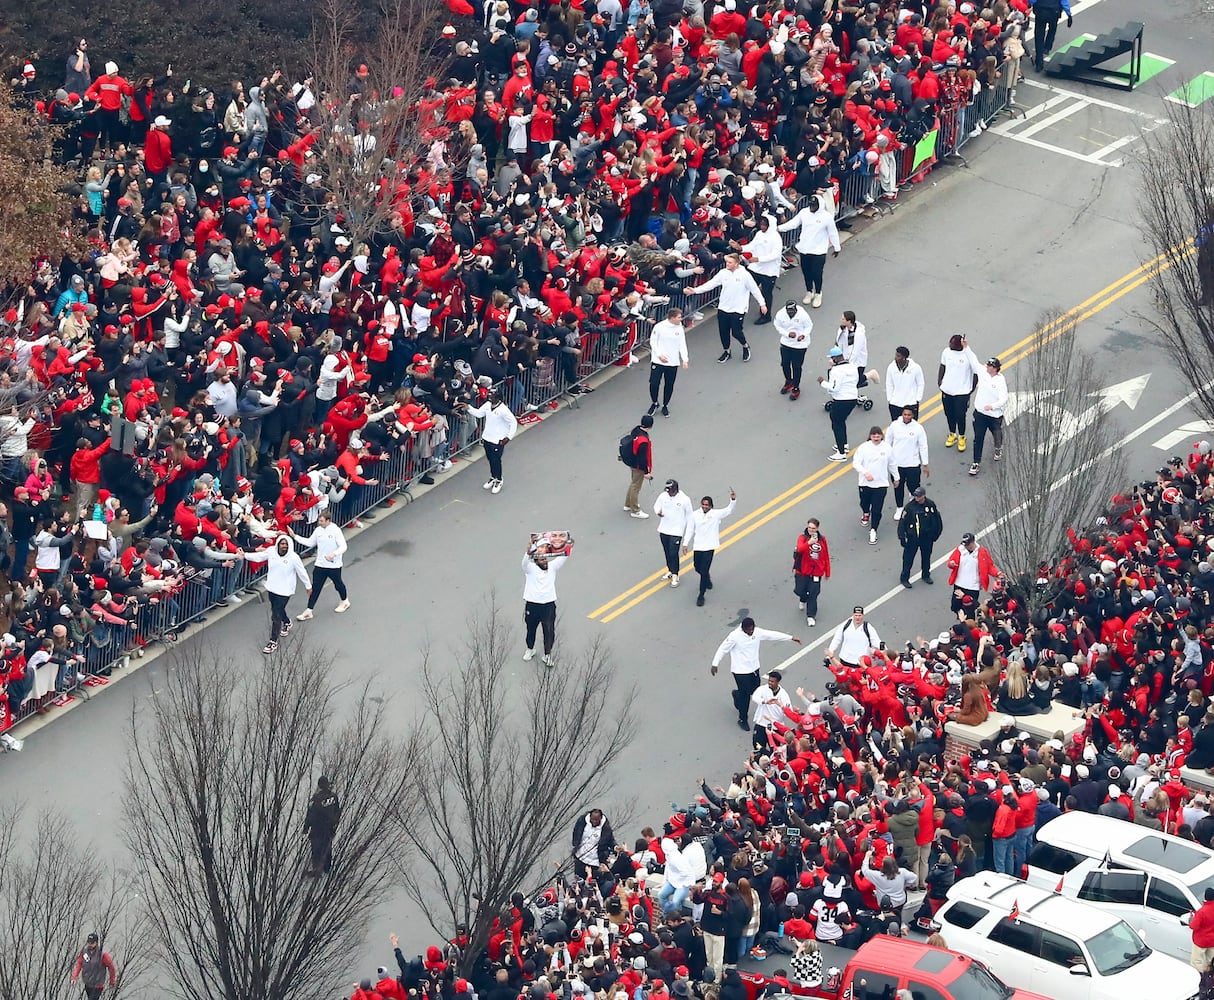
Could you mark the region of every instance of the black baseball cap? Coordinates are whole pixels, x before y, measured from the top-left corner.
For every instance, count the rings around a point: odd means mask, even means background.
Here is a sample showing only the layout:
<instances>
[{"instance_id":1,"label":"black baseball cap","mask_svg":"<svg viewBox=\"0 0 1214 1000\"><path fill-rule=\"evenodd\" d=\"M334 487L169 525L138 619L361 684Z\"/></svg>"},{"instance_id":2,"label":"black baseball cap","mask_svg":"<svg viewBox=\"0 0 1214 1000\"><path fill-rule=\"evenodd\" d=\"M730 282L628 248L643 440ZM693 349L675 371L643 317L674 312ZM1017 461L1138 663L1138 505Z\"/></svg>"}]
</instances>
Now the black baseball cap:
<instances>
[{"instance_id":1,"label":"black baseball cap","mask_svg":"<svg viewBox=\"0 0 1214 1000\"><path fill-rule=\"evenodd\" d=\"M963 535L961 540L963 544L968 544L975 541L975 537L973 533L967 532L963 534Z\"/></svg>"}]
</instances>

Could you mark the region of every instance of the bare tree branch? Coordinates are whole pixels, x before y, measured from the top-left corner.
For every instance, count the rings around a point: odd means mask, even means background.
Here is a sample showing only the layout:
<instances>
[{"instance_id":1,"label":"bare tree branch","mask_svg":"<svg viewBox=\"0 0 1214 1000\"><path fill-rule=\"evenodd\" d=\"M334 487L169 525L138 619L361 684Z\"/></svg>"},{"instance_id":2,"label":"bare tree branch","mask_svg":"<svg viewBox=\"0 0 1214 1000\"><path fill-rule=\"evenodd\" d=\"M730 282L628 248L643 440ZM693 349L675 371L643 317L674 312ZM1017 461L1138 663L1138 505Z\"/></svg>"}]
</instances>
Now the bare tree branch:
<instances>
[{"instance_id":1,"label":"bare tree branch","mask_svg":"<svg viewBox=\"0 0 1214 1000\"><path fill-rule=\"evenodd\" d=\"M410 863L401 870L405 888L438 933L448 937L460 926L468 929L467 962L487 945L493 920L506 908L514 892L553 880L564 864L572 822L581 811L611 793L613 766L635 735L632 713L636 690L620 681L604 644L595 640L580 656L562 657L558 669L540 669L515 680L518 649L504 612L492 597L484 611L469 620L466 646L445 656L426 648L421 677L423 712L416 739L418 777L413 808L407 819L407 835L413 849Z\"/></svg>"},{"instance_id":2,"label":"bare tree branch","mask_svg":"<svg viewBox=\"0 0 1214 1000\"><path fill-rule=\"evenodd\" d=\"M1111 497L1125 484L1124 458L1116 447L1120 431L1101 406L1099 392L1104 386L1091 356L1079 349L1058 313L1046 314L1009 379L1016 411L1006 430L1004 457L985 477L987 512L993 523L989 545L996 560L1010 580L1013 592L1032 616L1052 600L1064 582L1050 573L1038 573L1041 567L1054 567L1070 550L1069 527L1081 532L1106 510Z\"/></svg>"},{"instance_id":3,"label":"bare tree branch","mask_svg":"<svg viewBox=\"0 0 1214 1000\"><path fill-rule=\"evenodd\" d=\"M354 706L337 708L340 689L331 682L332 660L327 653L290 642L270 669L243 670L203 649L176 662L168 689L157 698L151 720L132 717L133 746L127 766L124 836L137 863L146 908L177 995L192 1000L274 1000L286 996L329 1000L343 985L349 956L360 948L367 924L391 882L392 862L406 846L400 823L379 804L399 801L410 783L411 750L386 736L392 729L384 709L365 688L355 693ZM307 848L303 822L319 774L327 775L343 806L330 875L305 878Z\"/></svg>"}]
</instances>

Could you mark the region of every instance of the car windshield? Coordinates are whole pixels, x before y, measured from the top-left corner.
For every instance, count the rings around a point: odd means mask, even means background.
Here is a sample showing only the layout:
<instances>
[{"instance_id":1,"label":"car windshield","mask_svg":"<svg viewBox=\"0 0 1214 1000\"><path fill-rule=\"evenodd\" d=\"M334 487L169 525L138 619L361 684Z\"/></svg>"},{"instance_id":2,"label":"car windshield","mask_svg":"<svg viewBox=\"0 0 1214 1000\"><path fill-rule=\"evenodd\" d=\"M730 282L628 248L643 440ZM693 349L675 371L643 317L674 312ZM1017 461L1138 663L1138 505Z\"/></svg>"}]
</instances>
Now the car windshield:
<instances>
[{"instance_id":1,"label":"car windshield","mask_svg":"<svg viewBox=\"0 0 1214 1000\"><path fill-rule=\"evenodd\" d=\"M1188 888L1194 899L1198 901L1197 906L1205 897L1205 892L1207 889L1214 888L1214 875L1202 880L1191 883L1189 883Z\"/></svg>"},{"instance_id":2,"label":"car windshield","mask_svg":"<svg viewBox=\"0 0 1214 1000\"><path fill-rule=\"evenodd\" d=\"M1120 921L1086 941L1087 947L1097 971L1102 975L1114 975L1131 967L1144 959L1150 954L1151 950L1125 921Z\"/></svg>"},{"instance_id":3,"label":"car windshield","mask_svg":"<svg viewBox=\"0 0 1214 1000\"><path fill-rule=\"evenodd\" d=\"M1013 995L1013 991L994 976L984 967L976 963L971 963L964 973L948 986L954 1000L1006 1000Z\"/></svg>"}]
</instances>

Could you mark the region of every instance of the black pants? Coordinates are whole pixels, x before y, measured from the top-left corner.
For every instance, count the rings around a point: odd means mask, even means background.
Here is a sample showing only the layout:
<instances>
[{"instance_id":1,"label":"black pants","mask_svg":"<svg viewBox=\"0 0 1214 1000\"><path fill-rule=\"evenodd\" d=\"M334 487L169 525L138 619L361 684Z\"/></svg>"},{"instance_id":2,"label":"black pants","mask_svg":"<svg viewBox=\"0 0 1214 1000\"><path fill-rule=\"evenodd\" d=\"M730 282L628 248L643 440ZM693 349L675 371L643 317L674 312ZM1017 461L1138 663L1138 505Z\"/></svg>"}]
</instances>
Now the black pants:
<instances>
[{"instance_id":1,"label":"black pants","mask_svg":"<svg viewBox=\"0 0 1214 1000\"><path fill-rule=\"evenodd\" d=\"M891 422L899 419L904 409L910 408L913 412L915 419L918 419L920 403L901 405L887 404Z\"/></svg>"},{"instance_id":2,"label":"black pants","mask_svg":"<svg viewBox=\"0 0 1214 1000\"><path fill-rule=\"evenodd\" d=\"M745 313L736 313L726 312L718 309L717 315L719 335L723 351L729 351L731 344L731 338L744 346L747 344L743 329Z\"/></svg>"},{"instance_id":3,"label":"black pants","mask_svg":"<svg viewBox=\"0 0 1214 1000\"><path fill-rule=\"evenodd\" d=\"M659 399L659 388L664 384L661 401L663 405L668 405L672 397L675 383L679 369L677 365L669 365L652 363L649 380L649 390L652 403L657 403Z\"/></svg>"},{"instance_id":4,"label":"black pants","mask_svg":"<svg viewBox=\"0 0 1214 1000\"><path fill-rule=\"evenodd\" d=\"M1003 416L994 417L976 410L973 413L974 451L974 463L980 463L982 459L985 436L989 428L991 433L994 445L997 451L1002 448L1003 440Z\"/></svg>"},{"instance_id":5,"label":"black pants","mask_svg":"<svg viewBox=\"0 0 1214 1000\"><path fill-rule=\"evenodd\" d=\"M752 274L760 290L763 299L767 307L766 321L770 321L773 314L773 302L774 290L778 276L774 275L764 275L756 273L752 271Z\"/></svg>"},{"instance_id":6,"label":"black pants","mask_svg":"<svg viewBox=\"0 0 1214 1000\"><path fill-rule=\"evenodd\" d=\"M904 500L907 493L913 496L914 490L921 485L922 470L920 466L912 467L899 467L898 474L899 478L898 484L894 489L895 504L899 508L904 507Z\"/></svg>"},{"instance_id":7,"label":"black pants","mask_svg":"<svg viewBox=\"0 0 1214 1000\"><path fill-rule=\"evenodd\" d=\"M800 348L781 345L780 350L781 367L786 383L799 390L807 348Z\"/></svg>"},{"instance_id":8,"label":"black pants","mask_svg":"<svg viewBox=\"0 0 1214 1000\"><path fill-rule=\"evenodd\" d=\"M954 586L952 590L950 605L950 609L954 614L964 608L968 613L975 611L980 597L980 591L961 588Z\"/></svg>"},{"instance_id":9,"label":"black pants","mask_svg":"<svg viewBox=\"0 0 1214 1000\"><path fill-rule=\"evenodd\" d=\"M482 441L483 447L488 460L490 471L490 478L496 480L502 480L502 458L505 445L486 441Z\"/></svg>"},{"instance_id":10,"label":"black pants","mask_svg":"<svg viewBox=\"0 0 1214 1000\"><path fill-rule=\"evenodd\" d=\"M966 431L966 416L970 394L958 395L952 395L941 393L943 411L949 432L964 436Z\"/></svg>"},{"instance_id":11,"label":"black pants","mask_svg":"<svg viewBox=\"0 0 1214 1000\"><path fill-rule=\"evenodd\" d=\"M104 986L85 986L84 989L86 1000L99 1000L104 990Z\"/></svg>"},{"instance_id":12,"label":"black pants","mask_svg":"<svg viewBox=\"0 0 1214 1000\"><path fill-rule=\"evenodd\" d=\"M270 641L277 641L281 630L283 626L289 624L289 616L286 609L289 601L289 596L268 592L271 612Z\"/></svg>"},{"instance_id":13,"label":"black pants","mask_svg":"<svg viewBox=\"0 0 1214 1000\"><path fill-rule=\"evenodd\" d=\"M913 570L916 557L918 554L920 562L920 570L924 579L930 579L932 552L934 543L930 541L920 540L916 542L910 542L903 545L901 579L908 579L910 574Z\"/></svg>"},{"instance_id":14,"label":"black pants","mask_svg":"<svg viewBox=\"0 0 1214 1000\"><path fill-rule=\"evenodd\" d=\"M805 613L807 617L817 617L818 609L818 601L821 591L821 577L799 574L794 574L794 591L799 601L803 601L805 605Z\"/></svg>"},{"instance_id":15,"label":"black pants","mask_svg":"<svg viewBox=\"0 0 1214 1000\"><path fill-rule=\"evenodd\" d=\"M681 536L662 533L658 533L662 545L667 569L670 573L678 575L680 567L680 556Z\"/></svg>"},{"instance_id":16,"label":"black pants","mask_svg":"<svg viewBox=\"0 0 1214 1000\"><path fill-rule=\"evenodd\" d=\"M332 850L333 834L329 832L318 833L314 832L309 834L311 861L311 870L313 874L329 873L332 867Z\"/></svg>"},{"instance_id":17,"label":"black pants","mask_svg":"<svg viewBox=\"0 0 1214 1000\"><path fill-rule=\"evenodd\" d=\"M807 293L818 293L822 292L824 267L826 259L826 254L801 254L800 263Z\"/></svg>"},{"instance_id":18,"label":"black pants","mask_svg":"<svg viewBox=\"0 0 1214 1000\"><path fill-rule=\"evenodd\" d=\"M311 594L308 601L308 608L313 610L318 600L321 592L328 581L332 582L342 601L347 599L347 591L342 578L342 567L329 568L315 567L313 571L313 585Z\"/></svg>"},{"instance_id":19,"label":"black pants","mask_svg":"<svg viewBox=\"0 0 1214 1000\"><path fill-rule=\"evenodd\" d=\"M1035 16L1035 63L1039 69L1044 61L1044 56L1052 51L1059 21L1062 15L1060 11L1056 13L1044 13L1038 12Z\"/></svg>"},{"instance_id":20,"label":"black pants","mask_svg":"<svg viewBox=\"0 0 1214 1000\"><path fill-rule=\"evenodd\" d=\"M754 746L761 752L770 753L772 748L769 731L765 726L755 726L753 729L752 738Z\"/></svg>"},{"instance_id":21,"label":"black pants","mask_svg":"<svg viewBox=\"0 0 1214 1000\"><path fill-rule=\"evenodd\" d=\"M856 400L832 400L830 408L830 421L837 449L841 453L845 453L847 449L847 419L856 405Z\"/></svg>"},{"instance_id":22,"label":"black pants","mask_svg":"<svg viewBox=\"0 0 1214 1000\"><path fill-rule=\"evenodd\" d=\"M543 651L546 656L551 653L554 643L555 636L556 602L540 603L527 601L525 605L524 620L526 632L525 644L528 649L534 649L537 631L542 628L543 640Z\"/></svg>"},{"instance_id":23,"label":"black pants","mask_svg":"<svg viewBox=\"0 0 1214 1000\"><path fill-rule=\"evenodd\" d=\"M861 512L869 514L869 527L874 530L879 527L882 515L884 503L888 490L886 486L878 487L859 486L859 500Z\"/></svg>"},{"instance_id":24,"label":"black pants","mask_svg":"<svg viewBox=\"0 0 1214 1000\"><path fill-rule=\"evenodd\" d=\"M735 685L735 689L732 695L739 721L746 723L748 718L750 699L753 693L760 685L760 674L756 671L751 673L736 673L732 674Z\"/></svg>"},{"instance_id":25,"label":"black pants","mask_svg":"<svg viewBox=\"0 0 1214 1000\"><path fill-rule=\"evenodd\" d=\"M693 554L693 566L700 579L699 596L703 596L708 589L712 589L712 582L710 572L715 550L695 550Z\"/></svg>"}]
</instances>

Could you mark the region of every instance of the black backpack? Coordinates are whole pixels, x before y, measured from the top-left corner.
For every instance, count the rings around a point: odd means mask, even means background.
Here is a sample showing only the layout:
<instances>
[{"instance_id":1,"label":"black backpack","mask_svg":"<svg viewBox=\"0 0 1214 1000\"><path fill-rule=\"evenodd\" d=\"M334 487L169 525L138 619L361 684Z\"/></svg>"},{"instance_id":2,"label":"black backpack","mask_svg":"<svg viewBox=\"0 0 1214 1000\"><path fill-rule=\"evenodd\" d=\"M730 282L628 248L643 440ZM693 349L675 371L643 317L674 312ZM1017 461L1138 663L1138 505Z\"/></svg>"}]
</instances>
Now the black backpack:
<instances>
[{"instance_id":1,"label":"black backpack","mask_svg":"<svg viewBox=\"0 0 1214 1000\"><path fill-rule=\"evenodd\" d=\"M635 450L635 442L637 437L643 433L639 428L635 428L620 438L618 458L620 462L631 468L637 467L637 456Z\"/></svg>"}]
</instances>

